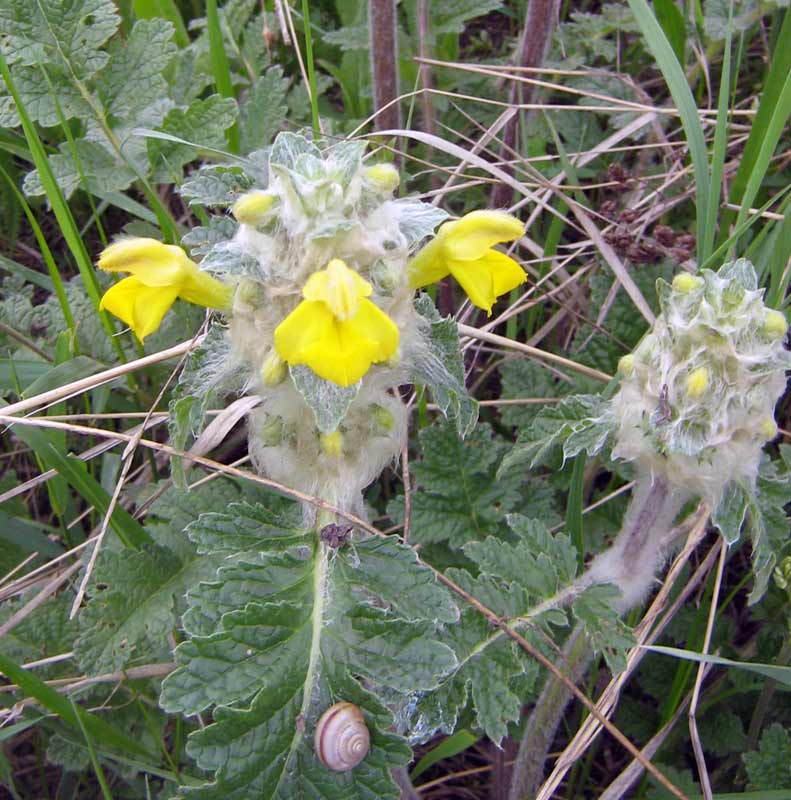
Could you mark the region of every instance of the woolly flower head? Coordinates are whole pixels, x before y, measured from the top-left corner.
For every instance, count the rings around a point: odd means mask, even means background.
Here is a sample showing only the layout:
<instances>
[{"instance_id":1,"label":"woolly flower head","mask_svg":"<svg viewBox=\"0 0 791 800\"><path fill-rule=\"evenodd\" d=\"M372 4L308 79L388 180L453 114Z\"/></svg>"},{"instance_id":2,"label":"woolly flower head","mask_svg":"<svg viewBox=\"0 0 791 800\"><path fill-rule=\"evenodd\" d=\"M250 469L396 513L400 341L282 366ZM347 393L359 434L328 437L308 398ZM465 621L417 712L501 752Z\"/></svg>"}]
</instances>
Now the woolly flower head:
<instances>
[{"instance_id":1,"label":"woolly flower head","mask_svg":"<svg viewBox=\"0 0 791 800\"><path fill-rule=\"evenodd\" d=\"M437 393L435 399L464 433L475 423L476 405L466 396L463 367L455 322L441 319L427 294L415 297L415 290L452 273L477 305L489 311L496 298L524 281L524 272L516 261L493 246L520 238L524 225L505 212L477 211L442 228L435 241L431 236L448 215L432 205L413 198L394 198L400 175L393 165L363 162L366 144L359 141L325 142L283 132L268 150L250 156L248 164L206 168L183 189L204 201L215 186L223 186L218 200L231 211L189 234L183 241L202 257L201 270L209 270L234 290L225 338L230 341L230 358L206 357L212 366L242 362L246 366L247 384L238 388L258 394L262 401L250 418L250 453L256 469L272 478L362 514L362 490L402 449L406 431L406 411L397 394L401 383L419 382ZM206 385L218 385L214 376L205 376Z\"/></svg>"},{"instance_id":2,"label":"woolly flower head","mask_svg":"<svg viewBox=\"0 0 791 800\"><path fill-rule=\"evenodd\" d=\"M787 325L782 313L766 308L753 266L743 259L725 264L717 273L705 269L698 275L680 274L670 284L658 281L661 314L634 352L620 361L621 386L611 405L617 429L614 455L663 475L670 483L706 498L714 506L731 480L755 481L763 444L775 435L774 406L787 385L784 372L791 364L785 343Z\"/></svg>"}]
</instances>

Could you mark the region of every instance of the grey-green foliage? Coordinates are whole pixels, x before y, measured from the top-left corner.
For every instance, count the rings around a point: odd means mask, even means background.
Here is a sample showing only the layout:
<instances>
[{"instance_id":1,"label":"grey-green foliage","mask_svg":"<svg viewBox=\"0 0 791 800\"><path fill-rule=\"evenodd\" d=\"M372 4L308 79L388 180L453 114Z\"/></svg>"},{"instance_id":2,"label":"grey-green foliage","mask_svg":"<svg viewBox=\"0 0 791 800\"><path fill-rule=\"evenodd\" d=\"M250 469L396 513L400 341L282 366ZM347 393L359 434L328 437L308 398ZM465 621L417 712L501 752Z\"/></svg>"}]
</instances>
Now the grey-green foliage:
<instances>
[{"instance_id":1,"label":"grey-green foliage","mask_svg":"<svg viewBox=\"0 0 791 800\"><path fill-rule=\"evenodd\" d=\"M105 543L97 561L89 588L89 601L79 614L80 631L74 643L74 651L83 670L89 674L113 672L135 663L170 659L167 631L174 629L183 607L183 598L188 588L214 574L220 558L197 555L196 549L183 532L184 526L202 512L242 498L243 492L227 479L218 479L190 492L169 489L152 507L152 520L146 527L154 542L140 550L116 549Z\"/></svg>"},{"instance_id":2,"label":"grey-green foliage","mask_svg":"<svg viewBox=\"0 0 791 800\"><path fill-rule=\"evenodd\" d=\"M564 398L560 403L543 406L528 425L520 431L516 444L504 458L499 472L512 471L516 466L525 464L531 469L548 462L560 451L564 460L575 456L584 451L589 455L595 455L604 447L611 432L611 424L605 401L596 395L575 395Z\"/></svg>"},{"instance_id":3,"label":"grey-green foliage","mask_svg":"<svg viewBox=\"0 0 791 800\"><path fill-rule=\"evenodd\" d=\"M421 431L419 436L421 459L409 463L414 490L411 499L411 533L413 541L421 544L444 543L457 548L470 541L505 532L504 515L516 509L522 497L523 476L514 471L497 479L497 468L507 448L506 444L494 438L491 427L484 423L477 425L465 440L461 440L451 424L440 422ZM399 520L403 515L403 498L398 498L390 505L389 512Z\"/></svg>"},{"instance_id":4,"label":"grey-green foliage","mask_svg":"<svg viewBox=\"0 0 791 800\"><path fill-rule=\"evenodd\" d=\"M164 681L161 702L168 711L194 714L212 707L213 723L189 737L188 751L203 769L215 772L213 783L182 789L183 796L199 798L292 798L398 797L398 789L390 777L390 768L408 761L409 751L402 739L389 731L393 718L382 700L434 689L457 664L453 650L438 640L438 625L454 623L459 613L447 592L416 559L413 550L391 538L357 538L335 550L320 542L317 531L303 529L298 515L273 512L259 505L232 504L225 513L206 513L188 527L189 536L204 556L222 560L214 576L190 589L184 625L190 638L176 649L178 669ZM318 716L328 707L339 700L355 703L363 710L373 744L366 759L350 773L334 773L322 766L314 754L312 738Z\"/></svg>"},{"instance_id":5,"label":"grey-green foliage","mask_svg":"<svg viewBox=\"0 0 791 800\"><path fill-rule=\"evenodd\" d=\"M743 758L749 781L749 788L755 791L779 789L791 789L791 739L788 730L776 722L763 732L757 751L746 753Z\"/></svg>"},{"instance_id":6,"label":"grey-green foliage","mask_svg":"<svg viewBox=\"0 0 791 800\"><path fill-rule=\"evenodd\" d=\"M788 518L784 509L791 494L791 446L784 444L780 446L780 459L772 460L765 456L761 464L756 485L752 486L745 481L733 481L726 490L720 503L713 513L713 521L720 529L727 542L731 544L737 542L743 530L747 533L752 545L752 558L754 577L754 584L748 598L750 605L758 602L766 591L778 556L788 544Z\"/></svg>"},{"instance_id":7,"label":"grey-green foliage","mask_svg":"<svg viewBox=\"0 0 791 800\"><path fill-rule=\"evenodd\" d=\"M460 352L457 324L451 317L442 318L428 295L422 293L414 303L427 329L427 335L421 343L411 348L407 344L404 355L412 365L411 372L412 381L428 386L434 400L446 417L454 421L460 436L466 436L473 430L478 416L478 405L467 393L464 375L464 367Z\"/></svg>"},{"instance_id":8,"label":"grey-green foliage","mask_svg":"<svg viewBox=\"0 0 791 800\"><path fill-rule=\"evenodd\" d=\"M180 51L173 39L173 26L164 19L139 19L124 38L117 31L120 19L112 0L64 0L32 4L22 0L0 0L0 29L4 34L1 45L22 101L34 122L46 127L59 126L64 120L74 126L72 141L64 141L50 157L52 170L67 197L80 187L97 194L126 190L137 178L180 182L184 166L198 156L198 146L225 148L225 130L236 120L239 109L234 99L201 96L212 79L206 33ZM267 145L285 119L287 93L291 87L279 67L266 68L269 60L246 45L260 38L260 27L257 36L245 34L243 48L249 70L256 66L257 79L246 90L243 81L240 96L242 144L246 153ZM20 125L14 106L0 82L0 122L8 128ZM235 20L230 29L240 31L240 20L249 20L254 6L248 3L244 8L225 7L225 18ZM25 181L25 191L32 195L44 194L37 172L31 171ZM155 129L182 141L144 138L139 129ZM238 51L238 37L225 43L230 50Z\"/></svg>"},{"instance_id":9,"label":"grey-green foliage","mask_svg":"<svg viewBox=\"0 0 791 800\"><path fill-rule=\"evenodd\" d=\"M526 636L538 649L545 650L547 638L556 639L556 628L569 626L567 612L557 607L540 605L573 581L577 573L577 553L566 534L552 534L540 520L516 514L509 516L512 541L492 536L465 544L463 550L475 570L452 568L446 571L447 576ZM462 710L470 701L475 711L475 724L497 743L506 734L508 723L519 719L521 708L537 674L537 663L472 609L463 611L460 624L448 631L448 640L456 653L460 665L437 691L426 693L410 711L416 738L425 738L438 728L449 732L454 730ZM625 652L635 641L609 602L612 586L597 586L588 589L576 598L572 606L574 617L582 623L595 650L603 653L614 670L622 669L625 663Z\"/></svg>"}]
</instances>

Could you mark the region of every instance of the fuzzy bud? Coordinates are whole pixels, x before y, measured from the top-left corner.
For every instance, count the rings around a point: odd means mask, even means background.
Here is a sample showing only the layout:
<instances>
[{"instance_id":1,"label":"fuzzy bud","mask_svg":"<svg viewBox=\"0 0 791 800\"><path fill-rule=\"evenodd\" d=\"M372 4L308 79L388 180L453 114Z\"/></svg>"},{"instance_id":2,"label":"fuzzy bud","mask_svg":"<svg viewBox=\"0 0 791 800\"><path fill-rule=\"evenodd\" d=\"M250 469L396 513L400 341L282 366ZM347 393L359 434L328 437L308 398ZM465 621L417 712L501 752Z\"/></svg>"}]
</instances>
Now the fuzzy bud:
<instances>
[{"instance_id":1,"label":"fuzzy bud","mask_svg":"<svg viewBox=\"0 0 791 800\"><path fill-rule=\"evenodd\" d=\"M238 284L236 294L236 299L242 303L249 306L256 306L263 300L263 288L261 284L248 278L242 278Z\"/></svg>"},{"instance_id":2,"label":"fuzzy bud","mask_svg":"<svg viewBox=\"0 0 791 800\"><path fill-rule=\"evenodd\" d=\"M778 428L774 419L767 417L760 422L760 433L768 442L774 439L778 432Z\"/></svg>"},{"instance_id":3,"label":"fuzzy bud","mask_svg":"<svg viewBox=\"0 0 791 800\"><path fill-rule=\"evenodd\" d=\"M764 318L762 328L763 332L771 339L780 339L784 338L787 332L788 328L787 322L785 317L781 312L774 310L769 310Z\"/></svg>"},{"instance_id":4,"label":"fuzzy bud","mask_svg":"<svg viewBox=\"0 0 791 800\"><path fill-rule=\"evenodd\" d=\"M273 348L269 353L264 360L260 372L261 379L265 386L269 387L273 387L281 383L286 377L288 367L286 363L277 353Z\"/></svg>"},{"instance_id":5,"label":"fuzzy bud","mask_svg":"<svg viewBox=\"0 0 791 800\"><path fill-rule=\"evenodd\" d=\"M687 377L685 383L685 387L686 395L692 399L700 399L705 393L709 385L709 370L705 367L698 367L691 372Z\"/></svg>"},{"instance_id":6,"label":"fuzzy bud","mask_svg":"<svg viewBox=\"0 0 791 800\"><path fill-rule=\"evenodd\" d=\"M274 195L261 191L253 191L239 197L231 208L231 212L238 222L248 225L256 226L264 224L268 219L275 200Z\"/></svg>"},{"instance_id":7,"label":"fuzzy bud","mask_svg":"<svg viewBox=\"0 0 791 800\"><path fill-rule=\"evenodd\" d=\"M724 264L717 273L704 268L698 275L677 275L671 286L660 279L657 283L661 311L653 327L633 352L632 371L622 365L620 386L610 405L616 430L614 455L666 480L673 487L702 496L715 508L730 480L739 480L751 484L756 480L764 443L775 436L774 406L786 387L785 371L791 364L784 342L787 325L783 314L766 308L753 266L743 258Z\"/></svg>"},{"instance_id":8,"label":"fuzzy bud","mask_svg":"<svg viewBox=\"0 0 791 800\"><path fill-rule=\"evenodd\" d=\"M630 376L634 370L634 354L628 354L621 357L618 363L618 372L624 376Z\"/></svg>"},{"instance_id":9,"label":"fuzzy bud","mask_svg":"<svg viewBox=\"0 0 791 800\"><path fill-rule=\"evenodd\" d=\"M687 294L703 286L704 282L701 277L687 273L679 273L673 278L672 285L673 291L682 294Z\"/></svg>"},{"instance_id":10,"label":"fuzzy bud","mask_svg":"<svg viewBox=\"0 0 791 800\"><path fill-rule=\"evenodd\" d=\"M374 403L369 408L374 426L379 429L382 433L387 433L393 430L395 420L393 414L386 408L378 404Z\"/></svg>"},{"instance_id":11,"label":"fuzzy bud","mask_svg":"<svg viewBox=\"0 0 791 800\"><path fill-rule=\"evenodd\" d=\"M369 185L378 192L385 194L389 194L393 192L400 182L400 177L398 172L395 167L390 164L385 163L381 163L373 166L369 167L364 170L364 178Z\"/></svg>"},{"instance_id":12,"label":"fuzzy bud","mask_svg":"<svg viewBox=\"0 0 791 800\"><path fill-rule=\"evenodd\" d=\"M256 430L257 438L264 447L270 447L280 445L284 440L286 436L286 431L284 422L279 416L272 416L266 418L263 424Z\"/></svg>"},{"instance_id":13,"label":"fuzzy bud","mask_svg":"<svg viewBox=\"0 0 791 800\"><path fill-rule=\"evenodd\" d=\"M343 449L343 442L344 438L342 433L338 429L328 434L320 434L320 445L324 454L332 458L339 459L342 457Z\"/></svg>"}]
</instances>

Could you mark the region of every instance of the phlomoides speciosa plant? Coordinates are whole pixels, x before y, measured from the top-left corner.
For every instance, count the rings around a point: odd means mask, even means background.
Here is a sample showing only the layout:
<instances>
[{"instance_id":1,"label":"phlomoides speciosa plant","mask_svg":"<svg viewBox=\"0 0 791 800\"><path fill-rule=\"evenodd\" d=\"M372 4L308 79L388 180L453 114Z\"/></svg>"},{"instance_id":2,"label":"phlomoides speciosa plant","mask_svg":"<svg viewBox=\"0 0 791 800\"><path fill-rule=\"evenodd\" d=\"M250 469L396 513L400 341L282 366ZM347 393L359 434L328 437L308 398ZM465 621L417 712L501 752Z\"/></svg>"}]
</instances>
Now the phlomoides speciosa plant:
<instances>
[{"instance_id":1,"label":"phlomoides speciosa plant","mask_svg":"<svg viewBox=\"0 0 791 800\"><path fill-rule=\"evenodd\" d=\"M234 393L249 396L248 441L252 464L263 476L318 500L295 506L241 500L203 513L186 527L187 537L213 570L188 590L174 672L163 681L160 702L165 711L192 716L211 711L211 722L191 733L186 750L211 777L179 791L193 798L397 797L401 791L391 775L411 759L410 745L456 728L462 719L499 743L541 683L537 664L473 609L460 604L408 544L358 523L368 518L362 491L398 458L406 442L408 414L398 387L420 382L463 437L475 428L478 408L467 394L456 323L440 317L428 295L415 291L451 275L483 311L525 280L521 266L494 246L520 238L523 224L503 211L479 211L448 222L446 213L414 198L394 199L400 176L391 165L364 162L365 143L313 141L298 134L280 134L272 147L226 166L203 167L181 190L192 203L227 209L184 237L185 250L148 239L120 239L103 252L98 266L130 275L108 289L102 305L128 323L141 340L153 331L177 298L219 310L180 381L172 407L171 440L181 450L198 434L210 399ZM579 412L553 434L567 456L612 445L613 456L633 462L637 483L620 535L579 575L577 551L566 534L553 534L525 508L508 518L509 534L464 545L465 568L448 569L446 578L541 645L577 620L566 647L583 665L594 648L617 670L632 639L620 616L648 594L666 555L667 535L688 499L703 497L732 540L755 497L762 445L774 435L773 406L783 387L785 319L764 307L751 266L741 260L712 273L678 276L671 286L660 284L661 316L633 354L622 362L621 388L610 402L588 396L564 401ZM765 542L755 592L760 595L772 557ZM524 445L516 445L508 469L533 458ZM542 757L545 744L525 738L526 748ZM176 463L173 477L183 485L186 466Z\"/></svg>"}]
</instances>

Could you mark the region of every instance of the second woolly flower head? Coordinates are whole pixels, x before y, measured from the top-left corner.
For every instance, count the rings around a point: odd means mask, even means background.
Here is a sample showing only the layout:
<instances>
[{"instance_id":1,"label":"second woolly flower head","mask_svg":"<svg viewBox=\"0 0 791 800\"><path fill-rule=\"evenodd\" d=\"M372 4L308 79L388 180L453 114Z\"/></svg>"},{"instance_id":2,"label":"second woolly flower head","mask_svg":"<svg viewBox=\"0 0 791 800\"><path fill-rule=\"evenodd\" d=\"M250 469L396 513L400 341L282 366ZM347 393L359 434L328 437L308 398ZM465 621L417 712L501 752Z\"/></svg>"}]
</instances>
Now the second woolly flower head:
<instances>
[{"instance_id":1,"label":"second woolly flower head","mask_svg":"<svg viewBox=\"0 0 791 800\"><path fill-rule=\"evenodd\" d=\"M785 344L787 325L784 315L765 306L753 266L743 259L724 264L717 273L704 269L699 275L679 274L671 284L658 281L661 315L633 353L620 360L621 386L612 403L617 430L614 454L665 476L672 483L705 497L715 505L722 491L731 480L756 480L762 446L776 434L774 407L786 385L785 371L791 364Z\"/></svg>"}]
</instances>

